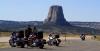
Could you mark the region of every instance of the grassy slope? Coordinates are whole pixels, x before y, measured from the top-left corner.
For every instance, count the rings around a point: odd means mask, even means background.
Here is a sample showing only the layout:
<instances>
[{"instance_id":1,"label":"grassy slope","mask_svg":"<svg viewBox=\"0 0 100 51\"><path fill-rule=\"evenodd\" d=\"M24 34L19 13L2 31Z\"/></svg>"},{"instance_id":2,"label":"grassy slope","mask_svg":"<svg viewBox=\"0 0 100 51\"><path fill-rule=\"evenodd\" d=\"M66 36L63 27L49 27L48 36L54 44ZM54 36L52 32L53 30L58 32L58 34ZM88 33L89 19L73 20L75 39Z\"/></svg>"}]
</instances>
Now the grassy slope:
<instances>
[{"instance_id":1,"label":"grassy slope","mask_svg":"<svg viewBox=\"0 0 100 51\"><path fill-rule=\"evenodd\" d=\"M98 35L97 34L96 39L100 41L100 35Z\"/></svg>"},{"instance_id":2,"label":"grassy slope","mask_svg":"<svg viewBox=\"0 0 100 51\"><path fill-rule=\"evenodd\" d=\"M10 36L11 32L0 32L0 37L4 36L7 37L5 36Z\"/></svg>"},{"instance_id":3,"label":"grassy slope","mask_svg":"<svg viewBox=\"0 0 100 51\"><path fill-rule=\"evenodd\" d=\"M4 42L0 42L0 48L9 48L10 47L8 43Z\"/></svg>"}]
</instances>

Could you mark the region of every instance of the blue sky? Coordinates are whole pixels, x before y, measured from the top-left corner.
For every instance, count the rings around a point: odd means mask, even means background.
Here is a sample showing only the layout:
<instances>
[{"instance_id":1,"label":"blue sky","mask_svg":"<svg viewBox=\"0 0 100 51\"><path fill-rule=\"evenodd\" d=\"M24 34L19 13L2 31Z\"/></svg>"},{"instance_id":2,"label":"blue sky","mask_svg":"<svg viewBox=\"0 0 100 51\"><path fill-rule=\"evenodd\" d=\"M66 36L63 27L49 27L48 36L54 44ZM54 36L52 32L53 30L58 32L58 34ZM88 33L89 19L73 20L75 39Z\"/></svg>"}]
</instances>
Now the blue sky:
<instances>
[{"instance_id":1,"label":"blue sky","mask_svg":"<svg viewBox=\"0 0 100 51\"><path fill-rule=\"evenodd\" d=\"M94 22L92 21L99 22L100 22L100 0L0 0L0 20L6 20L21 21L42 21L47 17L49 9L49 7L56 4L57 5L61 5L63 7L64 15L67 21L89 21Z\"/></svg>"}]
</instances>

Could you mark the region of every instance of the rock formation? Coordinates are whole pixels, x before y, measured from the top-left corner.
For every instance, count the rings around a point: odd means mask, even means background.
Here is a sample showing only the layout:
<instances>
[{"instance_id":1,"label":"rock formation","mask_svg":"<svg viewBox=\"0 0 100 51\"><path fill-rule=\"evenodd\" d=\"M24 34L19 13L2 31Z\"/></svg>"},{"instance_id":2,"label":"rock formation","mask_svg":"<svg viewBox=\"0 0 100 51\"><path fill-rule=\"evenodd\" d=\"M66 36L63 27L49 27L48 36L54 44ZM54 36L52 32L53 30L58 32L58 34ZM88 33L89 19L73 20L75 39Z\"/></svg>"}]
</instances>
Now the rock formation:
<instances>
[{"instance_id":1,"label":"rock formation","mask_svg":"<svg viewBox=\"0 0 100 51\"><path fill-rule=\"evenodd\" d=\"M48 23L49 24L64 25L70 26L68 25L70 25L66 20L64 17L62 6L54 5L50 7L49 12L47 18L46 20L45 18L44 24Z\"/></svg>"}]
</instances>

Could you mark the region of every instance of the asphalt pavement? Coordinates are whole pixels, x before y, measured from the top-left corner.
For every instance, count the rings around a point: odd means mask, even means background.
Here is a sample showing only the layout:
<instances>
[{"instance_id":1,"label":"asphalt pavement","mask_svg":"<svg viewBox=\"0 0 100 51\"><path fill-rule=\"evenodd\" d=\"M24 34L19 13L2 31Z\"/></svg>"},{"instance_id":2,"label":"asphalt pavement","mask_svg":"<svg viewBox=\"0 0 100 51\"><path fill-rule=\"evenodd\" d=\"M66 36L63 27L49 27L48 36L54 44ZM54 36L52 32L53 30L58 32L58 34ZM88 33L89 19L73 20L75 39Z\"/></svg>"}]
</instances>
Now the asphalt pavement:
<instances>
[{"instance_id":1,"label":"asphalt pavement","mask_svg":"<svg viewBox=\"0 0 100 51\"><path fill-rule=\"evenodd\" d=\"M51 46L45 45L44 49L40 49L36 47L32 48L10 48L12 47L6 48L1 48L0 51L100 51L100 41L92 40L81 41L80 39L70 39L72 40L68 39L70 40L63 41L60 45L59 47L53 46Z\"/></svg>"}]
</instances>

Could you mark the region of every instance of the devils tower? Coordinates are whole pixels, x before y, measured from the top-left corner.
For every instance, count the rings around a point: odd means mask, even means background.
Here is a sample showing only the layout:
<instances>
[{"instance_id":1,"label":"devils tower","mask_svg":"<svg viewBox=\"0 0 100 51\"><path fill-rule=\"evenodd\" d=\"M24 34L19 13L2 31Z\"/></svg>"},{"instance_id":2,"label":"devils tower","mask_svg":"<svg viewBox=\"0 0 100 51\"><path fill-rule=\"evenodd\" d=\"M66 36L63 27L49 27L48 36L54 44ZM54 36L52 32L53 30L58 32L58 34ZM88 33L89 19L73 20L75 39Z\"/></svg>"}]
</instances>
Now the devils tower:
<instances>
[{"instance_id":1,"label":"devils tower","mask_svg":"<svg viewBox=\"0 0 100 51\"><path fill-rule=\"evenodd\" d=\"M45 32L69 32L75 34L77 34L80 33L78 34L88 32L93 32L91 31L95 29L90 28L80 27L72 25L67 21L66 20L64 17L63 9L62 6L56 5L54 5L50 7L49 12L47 17L44 21L43 23L45 24L41 25L42 28L41 29Z\"/></svg>"},{"instance_id":2,"label":"devils tower","mask_svg":"<svg viewBox=\"0 0 100 51\"><path fill-rule=\"evenodd\" d=\"M53 24L60 25L65 26L63 25L68 26L70 25L66 20L64 17L62 6L54 5L50 7L49 12L47 18L46 20L45 18L44 24Z\"/></svg>"}]
</instances>

